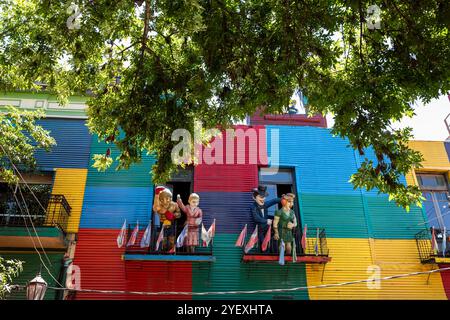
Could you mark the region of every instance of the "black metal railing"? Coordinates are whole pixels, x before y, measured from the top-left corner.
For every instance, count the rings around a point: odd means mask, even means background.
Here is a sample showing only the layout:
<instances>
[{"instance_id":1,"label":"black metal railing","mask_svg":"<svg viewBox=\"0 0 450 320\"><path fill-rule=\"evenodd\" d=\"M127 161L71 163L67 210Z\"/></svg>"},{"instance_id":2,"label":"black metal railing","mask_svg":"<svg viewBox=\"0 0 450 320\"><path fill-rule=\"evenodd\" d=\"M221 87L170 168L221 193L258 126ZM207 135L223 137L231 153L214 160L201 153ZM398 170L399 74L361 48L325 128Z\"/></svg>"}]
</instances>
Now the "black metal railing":
<instances>
[{"instance_id":1,"label":"black metal railing","mask_svg":"<svg viewBox=\"0 0 450 320\"><path fill-rule=\"evenodd\" d=\"M430 229L425 229L419 232L415 236L417 245L420 259L422 263L431 263L435 262L435 258L441 257L448 258L450 257L450 239L449 241L450 231L443 232L443 230L438 229L434 229L434 240L433 237L433 231L430 227Z\"/></svg>"},{"instance_id":2,"label":"black metal railing","mask_svg":"<svg viewBox=\"0 0 450 320\"><path fill-rule=\"evenodd\" d=\"M31 221L34 226L56 226L60 228L64 231L66 231L68 222L70 216L71 208L64 195L51 195L45 203L41 203L43 206L47 208L45 212L39 205L35 205L29 206L27 203L27 209L23 203L19 205L15 202L10 201L2 205L2 209L0 212L0 226L6 226L11 227L16 226L20 227L29 226L31 227Z\"/></svg>"},{"instance_id":3,"label":"black metal railing","mask_svg":"<svg viewBox=\"0 0 450 320\"><path fill-rule=\"evenodd\" d=\"M201 227L198 228L198 246L195 246L192 251L184 244L180 247L176 247L178 237L183 229L174 224L174 241L175 251L171 253L169 241L167 238L164 244L162 241L156 249L159 234L161 230L161 226L152 226L150 241L150 246L141 247L141 241L146 229L148 225L140 225L138 234L134 245L127 245L130 239L136 224L129 224L127 232L127 240L125 244L125 254L146 254L169 255L206 255L213 256L214 237L207 246L203 246L203 241L201 237Z\"/></svg>"},{"instance_id":4,"label":"black metal railing","mask_svg":"<svg viewBox=\"0 0 450 320\"><path fill-rule=\"evenodd\" d=\"M328 256L329 254L326 237L326 233L324 228L308 228L306 234L305 241L303 241L303 230L299 230L298 228L294 228L293 233L294 239L297 256ZM279 253L280 240L274 240L272 233L271 239L267 247L267 251L262 251L261 244L259 240L256 246L246 254L263 255L278 255ZM245 250L245 243L242 249ZM304 248L302 243L304 242Z\"/></svg>"}]
</instances>

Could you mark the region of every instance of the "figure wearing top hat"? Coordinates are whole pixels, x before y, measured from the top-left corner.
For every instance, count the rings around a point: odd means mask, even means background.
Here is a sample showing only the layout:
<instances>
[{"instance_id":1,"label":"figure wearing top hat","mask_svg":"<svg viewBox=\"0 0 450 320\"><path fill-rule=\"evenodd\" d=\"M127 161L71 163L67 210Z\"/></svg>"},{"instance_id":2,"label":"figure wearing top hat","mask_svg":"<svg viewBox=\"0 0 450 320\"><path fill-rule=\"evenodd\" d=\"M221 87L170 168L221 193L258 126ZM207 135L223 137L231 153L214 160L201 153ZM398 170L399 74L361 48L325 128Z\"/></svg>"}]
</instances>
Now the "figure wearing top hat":
<instances>
[{"instance_id":1,"label":"figure wearing top hat","mask_svg":"<svg viewBox=\"0 0 450 320\"><path fill-rule=\"evenodd\" d=\"M281 202L281 198L276 198L269 201L265 203L265 198L269 195L267 191L267 187L261 185L252 190L254 202L252 204L250 208L251 213L253 220L258 226L258 234L259 244L261 245L270 224L271 225L273 220L273 216L269 214L267 209L272 206Z\"/></svg>"}]
</instances>

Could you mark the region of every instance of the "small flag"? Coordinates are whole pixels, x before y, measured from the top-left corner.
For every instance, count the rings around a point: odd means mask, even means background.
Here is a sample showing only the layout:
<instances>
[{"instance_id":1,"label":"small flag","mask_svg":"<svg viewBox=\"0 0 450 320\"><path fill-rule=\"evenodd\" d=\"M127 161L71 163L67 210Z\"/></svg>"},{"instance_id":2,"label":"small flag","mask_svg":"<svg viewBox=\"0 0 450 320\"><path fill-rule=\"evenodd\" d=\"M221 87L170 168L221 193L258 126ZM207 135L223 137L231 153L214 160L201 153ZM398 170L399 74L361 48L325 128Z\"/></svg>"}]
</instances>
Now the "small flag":
<instances>
[{"instance_id":1,"label":"small flag","mask_svg":"<svg viewBox=\"0 0 450 320\"><path fill-rule=\"evenodd\" d=\"M158 237L155 248L155 251L158 251L159 249L160 243L162 242L164 235L164 228L162 225L161 230Z\"/></svg>"},{"instance_id":2,"label":"small flag","mask_svg":"<svg viewBox=\"0 0 450 320\"><path fill-rule=\"evenodd\" d=\"M302 248L305 253L306 253L306 248L307 240L306 236L307 232L307 225L305 224L302 236L301 243Z\"/></svg>"},{"instance_id":3,"label":"small flag","mask_svg":"<svg viewBox=\"0 0 450 320\"><path fill-rule=\"evenodd\" d=\"M443 257L445 257L446 247L447 238L446 233L446 228L444 225L443 232L443 236L442 249L442 253Z\"/></svg>"},{"instance_id":4,"label":"small flag","mask_svg":"<svg viewBox=\"0 0 450 320\"><path fill-rule=\"evenodd\" d=\"M150 221L145 231L141 240L140 245L141 248L148 247L150 246L151 238L151 221Z\"/></svg>"},{"instance_id":5,"label":"small flag","mask_svg":"<svg viewBox=\"0 0 450 320\"><path fill-rule=\"evenodd\" d=\"M203 241L203 247L207 247L207 246L209 243L209 236L207 230L205 228L203 222L202 225L201 237Z\"/></svg>"},{"instance_id":6,"label":"small flag","mask_svg":"<svg viewBox=\"0 0 450 320\"><path fill-rule=\"evenodd\" d=\"M314 247L315 255L318 256L319 252L318 248L319 234L319 228L317 228L316 237L315 245Z\"/></svg>"},{"instance_id":7,"label":"small flag","mask_svg":"<svg viewBox=\"0 0 450 320\"><path fill-rule=\"evenodd\" d=\"M267 249L268 244L271 238L271 227L269 224L269 227L267 231L261 246L262 251L266 251Z\"/></svg>"},{"instance_id":8,"label":"small flag","mask_svg":"<svg viewBox=\"0 0 450 320\"><path fill-rule=\"evenodd\" d=\"M208 234L211 241L214 238L215 234L216 218L215 220L214 218L213 223L208 230Z\"/></svg>"},{"instance_id":9,"label":"small flag","mask_svg":"<svg viewBox=\"0 0 450 320\"><path fill-rule=\"evenodd\" d=\"M126 233L126 218L125 220L122 227L120 232L117 238L117 242L118 248L120 248L124 245Z\"/></svg>"},{"instance_id":10,"label":"small flag","mask_svg":"<svg viewBox=\"0 0 450 320\"><path fill-rule=\"evenodd\" d=\"M186 238L188 231L188 225L187 223L178 237L177 240L176 247L178 247L178 248L183 246L185 238Z\"/></svg>"},{"instance_id":11,"label":"small flag","mask_svg":"<svg viewBox=\"0 0 450 320\"><path fill-rule=\"evenodd\" d=\"M139 230L139 224L137 220L137 223L134 229L133 230L133 231L127 244L127 246L133 246L135 244Z\"/></svg>"},{"instance_id":12,"label":"small flag","mask_svg":"<svg viewBox=\"0 0 450 320\"><path fill-rule=\"evenodd\" d=\"M292 261L294 264L297 260L296 248L295 237L293 240L292 251L293 249L292 254Z\"/></svg>"},{"instance_id":13,"label":"small flag","mask_svg":"<svg viewBox=\"0 0 450 320\"><path fill-rule=\"evenodd\" d=\"M176 246L174 246L167 252L170 253L175 253L176 251L175 247L176 249Z\"/></svg>"},{"instance_id":14,"label":"small flag","mask_svg":"<svg viewBox=\"0 0 450 320\"><path fill-rule=\"evenodd\" d=\"M240 247L242 247L244 244L247 232L247 225L246 223L240 234L235 244L235 246Z\"/></svg>"},{"instance_id":15,"label":"small flag","mask_svg":"<svg viewBox=\"0 0 450 320\"><path fill-rule=\"evenodd\" d=\"M279 263L280 265L284 265L285 263L285 244L283 240L281 240L280 250L279 257Z\"/></svg>"},{"instance_id":16,"label":"small flag","mask_svg":"<svg viewBox=\"0 0 450 320\"><path fill-rule=\"evenodd\" d=\"M245 247L244 252L247 253L252 249L257 242L258 240L258 225L256 225L255 229Z\"/></svg>"}]
</instances>

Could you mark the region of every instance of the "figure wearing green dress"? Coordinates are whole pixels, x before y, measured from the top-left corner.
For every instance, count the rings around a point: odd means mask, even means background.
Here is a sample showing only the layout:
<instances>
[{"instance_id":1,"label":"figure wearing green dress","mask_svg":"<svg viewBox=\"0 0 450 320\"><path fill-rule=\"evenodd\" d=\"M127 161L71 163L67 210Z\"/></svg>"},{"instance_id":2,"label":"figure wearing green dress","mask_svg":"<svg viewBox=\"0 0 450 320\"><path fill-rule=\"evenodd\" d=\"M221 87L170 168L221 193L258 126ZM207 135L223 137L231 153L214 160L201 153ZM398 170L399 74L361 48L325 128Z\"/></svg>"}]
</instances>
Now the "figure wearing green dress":
<instances>
[{"instance_id":1,"label":"figure wearing green dress","mask_svg":"<svg viewBox=\"0 0 450 320\"><path fill-rule=\"evenodd\" d=\"M277 240L281 239L284 241L287 255L291 254L292 244L294 240L293 233L293 228L297 227L297 222L294 211L292 209L295 195L290 193L283 196L281 202L282 208L276 211L273 224L274 226L274 239Z\"/></svg>"}]
</instances>

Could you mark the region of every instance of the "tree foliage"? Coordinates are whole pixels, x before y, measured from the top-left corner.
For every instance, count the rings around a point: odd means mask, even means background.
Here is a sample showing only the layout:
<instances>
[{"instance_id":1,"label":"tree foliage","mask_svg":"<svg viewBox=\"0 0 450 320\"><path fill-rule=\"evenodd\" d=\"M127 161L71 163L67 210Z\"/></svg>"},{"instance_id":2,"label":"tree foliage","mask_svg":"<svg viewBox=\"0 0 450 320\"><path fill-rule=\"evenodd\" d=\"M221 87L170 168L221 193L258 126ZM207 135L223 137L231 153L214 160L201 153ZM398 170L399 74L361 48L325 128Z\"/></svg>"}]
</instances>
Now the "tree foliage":
<instances>
[{"instance_id":1,"label":"tree foliage","mask_svg":"<svg viewBox=\"0 0 450 320\"><path fill-rule=\"evenodd\" d=\"M43 111L33 111L19 110L13 107L8 107L6 112L0 113L0 179L10 183L15 183L19 181L15 168L21 170L33 170L36 166L36 161L34 155L35 150L42 149L49 151L52 146L57 142L51 137L49 132L36 124L36 120L40 118L44 115ZM17 167L13 168L13 163Z\"/></svg>"},{"instance_id":2,"label":"tree foliage","mask_svg":"<svg viewBox=\"0 0 450 320\"><path fill-rule=\"evenodd\" d=\"M17 277L23 269L23 265L22 267L23 262L18 260L13 259L11 260L7 260L0 256L0 300L4 299L7 293L9 293L12 289L12 284L13 278Z\"/></svg>"},{"instance_id":3,"label":"tree foliage","mask_svg":"<svg viewBox=\"0 0 450 320\"><path fill-rule=\"evenodd\" d=\"M193 130L195 120L201 120L205 127L227 126L235 119L242 119L263 105L267 113L284 112L295 89L300 89L309 97L311 113L331 113L335 116L334 134L349 139L350 145L363 156L371 145L378 161L365 160L351 180L355 187L377 188L405 207L420 200L419 188L402 185L399 178L421 162L421 155L407 147L407 140L411 138L411 131L391 128L392 122L413 113L412 103L418 100L427 102L450 90L450 43L449 39L450 3L445 0L371 1L233 0L217 0L73 1L80 7L79 28L69 27L68 20L74 12L67 12L70 2L43 0L2 0L1 5L0 38L0 89L32 88L35 81L41 81L64 102L70 94L88 92L91 97L89 101L89 126L100 138L116 144L120 151L118 168L127 168L149 150L156 152L159 161L153 169L155 182L164 181L174 166L169 155L176 142L171 141L171 132L178 127ZM369 28L367 8L375 3L380 8L381 28ZM112 161L99 156L97 167L104 168Z\"/></svg>"}]
</instances>

